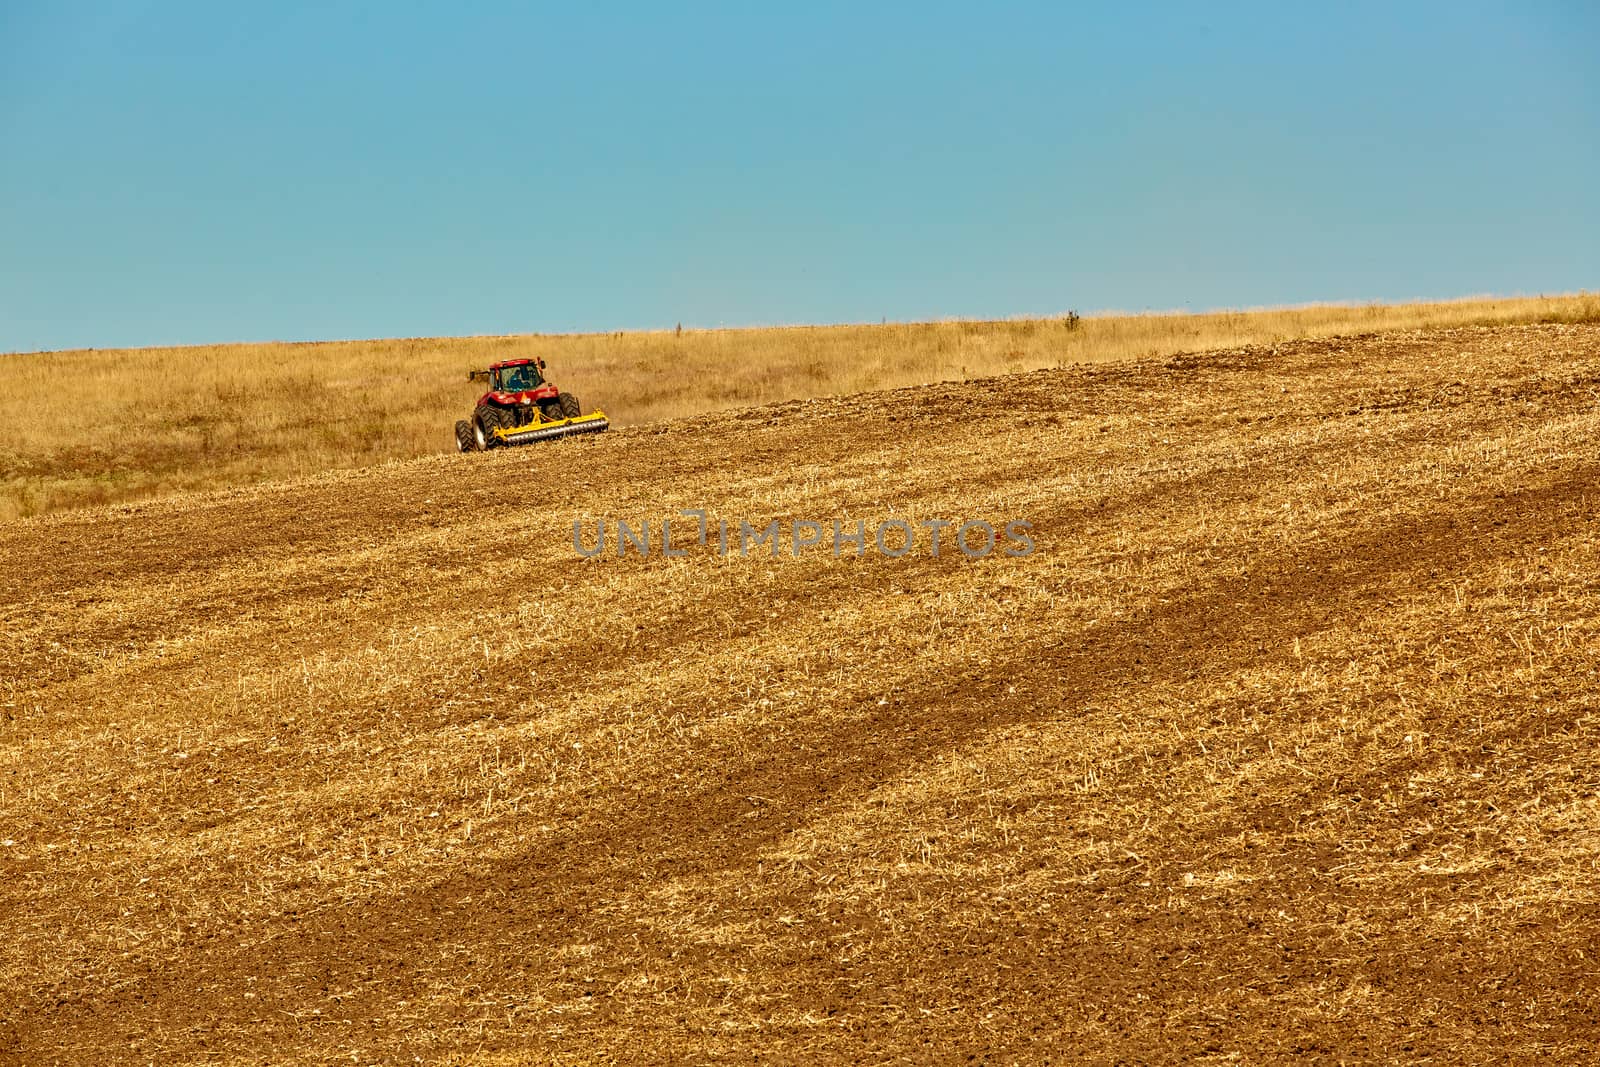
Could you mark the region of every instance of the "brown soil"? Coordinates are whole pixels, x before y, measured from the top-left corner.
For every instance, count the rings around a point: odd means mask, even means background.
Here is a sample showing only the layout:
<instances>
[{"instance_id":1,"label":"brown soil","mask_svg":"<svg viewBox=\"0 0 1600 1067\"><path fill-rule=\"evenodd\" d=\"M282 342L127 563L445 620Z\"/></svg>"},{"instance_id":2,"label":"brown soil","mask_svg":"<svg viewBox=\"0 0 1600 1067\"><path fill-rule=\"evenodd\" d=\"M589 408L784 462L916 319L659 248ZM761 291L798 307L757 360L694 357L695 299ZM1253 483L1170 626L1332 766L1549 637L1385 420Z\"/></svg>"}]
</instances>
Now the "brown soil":
<instances>
[{"instance_id":1,"label":"brown soil","mask_svg":"<svg viewBox=\"0 0 1600 1067\"><path fill-rule=\"evenodd\" d=\"M1600 326L1442 330L1307 342L778 405L481 456L454 454L306 480L0 524L0 1061L27 1063L1057 1062L1590 1060L1600 1054L1600 678ZM971 560L954 551L834 559L824 546L791 556L578 557L573 520L658 521L695 506L728 521L1030 520L1036 552Z\"/></svg>"}]
</instances>

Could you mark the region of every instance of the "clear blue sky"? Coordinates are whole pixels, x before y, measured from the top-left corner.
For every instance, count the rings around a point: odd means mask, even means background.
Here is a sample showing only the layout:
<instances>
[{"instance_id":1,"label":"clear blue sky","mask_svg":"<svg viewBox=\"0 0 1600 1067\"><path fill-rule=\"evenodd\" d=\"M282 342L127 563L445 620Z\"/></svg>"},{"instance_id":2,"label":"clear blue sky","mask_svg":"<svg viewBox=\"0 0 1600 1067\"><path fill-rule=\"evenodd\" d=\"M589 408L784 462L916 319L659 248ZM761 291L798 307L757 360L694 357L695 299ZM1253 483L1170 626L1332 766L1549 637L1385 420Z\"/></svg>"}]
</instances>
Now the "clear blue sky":
<instances>
[{"instance_id":1,"label":"clear blue sky","mask_svg":"<svg viewBox=\"0 0 1600 1067\"><path fill-rule=\"evenodd\" d=\"M0 352L62 347L914 319L1440 297L1600 289L1600 2L1069 5L1064 3L388 3L0 2Z\"/></svg>"}]
</instances>

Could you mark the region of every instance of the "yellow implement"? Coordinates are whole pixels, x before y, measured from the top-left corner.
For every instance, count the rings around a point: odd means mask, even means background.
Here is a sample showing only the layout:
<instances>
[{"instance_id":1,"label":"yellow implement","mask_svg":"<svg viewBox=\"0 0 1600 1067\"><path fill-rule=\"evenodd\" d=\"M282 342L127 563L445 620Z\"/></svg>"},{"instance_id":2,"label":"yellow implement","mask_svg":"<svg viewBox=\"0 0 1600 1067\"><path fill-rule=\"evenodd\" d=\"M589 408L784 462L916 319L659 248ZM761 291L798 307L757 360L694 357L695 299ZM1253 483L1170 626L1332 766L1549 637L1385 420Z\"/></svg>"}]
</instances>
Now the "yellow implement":
<instances>
[{"instance_id":1,"label":"yellow implement","mask_svg":"<svg viewBox=\"0 0 1600 1067\"><path fill-rule=\"evenodd\" d=\"M609 428L609 422L603 411L595 411L588 414L570 418L538 421L510 429L496 427L492 433L499 443L505 446L516 446L578 434L603 432Z\"/></svg>"}]
</instances>

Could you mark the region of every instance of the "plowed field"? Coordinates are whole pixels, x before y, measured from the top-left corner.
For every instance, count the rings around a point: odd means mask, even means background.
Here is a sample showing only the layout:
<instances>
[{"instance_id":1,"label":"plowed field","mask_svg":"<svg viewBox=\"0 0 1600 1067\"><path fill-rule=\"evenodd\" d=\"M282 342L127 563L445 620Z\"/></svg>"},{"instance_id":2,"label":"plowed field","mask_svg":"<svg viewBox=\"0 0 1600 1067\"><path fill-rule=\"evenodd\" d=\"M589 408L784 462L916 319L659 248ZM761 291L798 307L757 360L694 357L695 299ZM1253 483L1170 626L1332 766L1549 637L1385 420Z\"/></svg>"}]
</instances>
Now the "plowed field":
<instances>
[{"instance_id":1,"label":"plowed field","mask_svg":"<svg viewBox=\"0 0 1600 1067\"><path fill-rule=\"evenodd\" d=\"M1600 1050L1600 326L1554 325L1446 330L1299 342L748 409L506 452L432 457L304 480L0 523L0 1061L23 1063L1024 1062L1593 1060ZM867 528L869 549L717 552L717 520ZM931 520L1031 523L1032 554L969 557L914 525ZM615 553L615 521L653 528L684 508L708 513L707 544L673 527L683 557ZM870 531L900 518L918 533L909 553L880 555ZM591 560L574 549L573 522L608 525L608 550Z\"/></svg>"}]
</instances>

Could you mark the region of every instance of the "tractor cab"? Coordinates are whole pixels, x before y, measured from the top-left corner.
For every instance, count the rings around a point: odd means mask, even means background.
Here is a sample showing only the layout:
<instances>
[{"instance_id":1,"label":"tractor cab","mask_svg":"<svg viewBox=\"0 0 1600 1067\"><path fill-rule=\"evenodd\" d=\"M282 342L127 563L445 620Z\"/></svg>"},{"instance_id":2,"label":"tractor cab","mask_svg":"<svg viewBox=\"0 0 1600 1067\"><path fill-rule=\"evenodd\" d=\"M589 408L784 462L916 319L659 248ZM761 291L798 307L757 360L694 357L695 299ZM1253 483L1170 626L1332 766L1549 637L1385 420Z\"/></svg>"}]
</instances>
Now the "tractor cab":
<instances>
[{"instance_id":1,"label":"tractor cab","mask_svg":"<svg viewBox=\"0 0 1600 1067\"><path fill-rule=\"evenodd\" d=\"M498 365L490 369L492 391L514 393L534 390L544 383L540 370L541 365L526 360L509 365Z\"/></svg>"},{"instance_id":2,"label":"tractor cab","mask_svg":"<svg viewBox=\"0 0 1600 1067\"><path fill-rule=\"evenodd\" d=\"M516 405L556 399L559 392L554 386L547 383L541 374L544 367L542 359L536 358L511 360L493 364L488 369L469 372L469 380L485 382L488 390L480 400L480 404Z\"/></svg>"}]
</instances>

